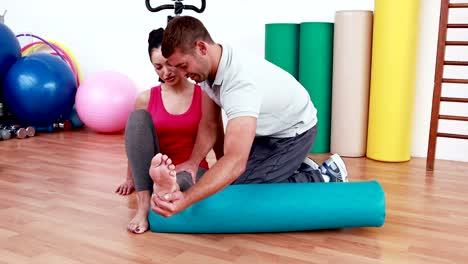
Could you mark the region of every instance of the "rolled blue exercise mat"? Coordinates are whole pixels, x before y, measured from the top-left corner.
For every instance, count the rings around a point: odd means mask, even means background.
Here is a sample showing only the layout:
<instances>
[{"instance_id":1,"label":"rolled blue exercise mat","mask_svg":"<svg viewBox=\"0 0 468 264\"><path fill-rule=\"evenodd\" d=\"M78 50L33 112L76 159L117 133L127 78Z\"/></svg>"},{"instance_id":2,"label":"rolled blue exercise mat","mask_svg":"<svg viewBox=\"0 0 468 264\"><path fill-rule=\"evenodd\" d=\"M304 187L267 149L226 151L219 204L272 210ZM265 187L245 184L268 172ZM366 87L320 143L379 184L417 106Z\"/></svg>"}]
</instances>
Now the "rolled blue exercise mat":
<instances>
[{"instance_id":1,"label":"rolled blue exercise mat","mask_svg":"<svg viewBox=\"0 0 468 264\"><path fill-rule=\"evenodd\" d=\"M174 216L165 218L151 211L148 217L151 231L166 233L244 233L277 232L299 231L360 227L379 227L384 224L385 216L385 201L384 192L380 184L376 181L368 181L366 182L336 183L293 183L232 185L217 193L195 204Z\"/></svg>"}]
</instances>

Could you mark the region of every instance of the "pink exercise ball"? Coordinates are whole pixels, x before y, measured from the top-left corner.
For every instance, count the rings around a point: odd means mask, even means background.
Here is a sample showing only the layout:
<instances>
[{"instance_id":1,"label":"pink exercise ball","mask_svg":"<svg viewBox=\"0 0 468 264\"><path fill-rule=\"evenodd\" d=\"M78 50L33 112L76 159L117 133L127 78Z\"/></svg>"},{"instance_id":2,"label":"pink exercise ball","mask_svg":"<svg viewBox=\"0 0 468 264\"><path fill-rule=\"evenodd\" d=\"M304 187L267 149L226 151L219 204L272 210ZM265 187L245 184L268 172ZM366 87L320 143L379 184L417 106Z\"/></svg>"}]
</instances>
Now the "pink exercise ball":
<instances>
[{"instance_id":1,"label":"pink exercise ball","mask_svg":"<svg viewBox=\"0 0 468 264\"><path fill-rule=\"evenodd\" d=\"M126 76L118 72L110 71L106 71L97 73L85 79L80 86L77 92L75 100L76 108L78 114L80 118L86 126L100 133L114 133L122 131L125 127L127 119L134 108L135 101L137 96L137 88L133 81Z\"/></svg>"}]
</instances>

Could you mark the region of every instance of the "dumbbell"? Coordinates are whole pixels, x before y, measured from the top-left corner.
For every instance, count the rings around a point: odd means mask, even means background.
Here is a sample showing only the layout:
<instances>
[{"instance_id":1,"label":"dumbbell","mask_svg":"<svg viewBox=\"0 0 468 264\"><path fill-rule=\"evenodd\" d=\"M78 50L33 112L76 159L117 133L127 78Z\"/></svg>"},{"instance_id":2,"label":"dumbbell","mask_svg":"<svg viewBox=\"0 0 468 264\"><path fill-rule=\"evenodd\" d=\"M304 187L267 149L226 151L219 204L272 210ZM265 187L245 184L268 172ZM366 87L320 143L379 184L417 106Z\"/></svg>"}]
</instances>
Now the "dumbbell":
<instances>
[{"instance_id":1,"label":"dumbbell","mask_svg":"<svg viewBox=\"0 0 468 264\"><path fill-rule=\"evenodd\" d=\"M26 134L28 137L32 137L35 136L35 131L34 127L30 126L29 126L25 128L22 128L26 130ZM19 129L22 127L18 125L0 125L0 128L9 129Z\"/></svg>"},{"instance_id":2,"label":"dumbbell","mask_svg":"<svg viewBox=\"0 0 468 264\"><path fill-rule=\"evenodd\" d=\"M67 120L66 121L59 123L57 123L53 124L54 128L59 128L66 131L71 130L73 127L71 122Z\"/></svg>"},{"instance_id":3,"label":"dumbbell","mask_svg":"<svg viewBox=\"0 0 468 264\"><path fill-rule=\"evenodd\" d=\"M50 133L58 129L67 130L71 130L72 128L71 122L69 121L65 121L62 123L55 123L51 125L42 127L35 127L36 131L39 132L48 132Z\"/></svg>"},{"instance_id":4,"label":"dumbbell","mask_svg":"<svg viewBox=\"0 0 468 264\"><path fill-rule=\"evenodd\" d=\"M49 125L51 126L40 126L42 127L36 126L34 127L37 133L38 132L46 132L50 133L54 131L54 129L53 125Z\"/></svg>"},{"instance_id":5,"label":"dumbbell","mask_svg":"<svg viewBox=\"0 0 468 264\"><path fill-rule=\"evenodd\" d=\"M11 135L15 135L17 138L22 139L26 138L28 134L24 128L12 126L1 125L0 128L1 129L9 131Z\"/></svg>"},{"instance_id":6,"label":"dumbbell","mask_svg":"<svg viewBox=\"0 0 468 264\"><path fill-rule=\"evenodd\" d=\"M28 137L31 137L35 136L35 128L31 126L29 126L23 129L27 130L26 131ZM13 125L10 127L18 128L22 128L18 125Z\"/></svg>"},{"instance_id":7,"label":"dumbbell","mask_svg":"<svg viewBox=\"0 0 468 264\"><path fill-rule=\"evenodd\" d=\"M27 133L28 137L32 137L35 136L36 131L34 127L30 126L29 126L25 128Z\"/></svg>"},{"instance_id":8,"label":"dumbbell","mask_svg":"<svg viewBox=\"0 0 468 264\"><path fill-rule=\"evenodd\" d=\"M9 131L5 129L0 129L0 140L7 140L11 138L11 134L10 131Z\"/></svg>"}]
</instances>

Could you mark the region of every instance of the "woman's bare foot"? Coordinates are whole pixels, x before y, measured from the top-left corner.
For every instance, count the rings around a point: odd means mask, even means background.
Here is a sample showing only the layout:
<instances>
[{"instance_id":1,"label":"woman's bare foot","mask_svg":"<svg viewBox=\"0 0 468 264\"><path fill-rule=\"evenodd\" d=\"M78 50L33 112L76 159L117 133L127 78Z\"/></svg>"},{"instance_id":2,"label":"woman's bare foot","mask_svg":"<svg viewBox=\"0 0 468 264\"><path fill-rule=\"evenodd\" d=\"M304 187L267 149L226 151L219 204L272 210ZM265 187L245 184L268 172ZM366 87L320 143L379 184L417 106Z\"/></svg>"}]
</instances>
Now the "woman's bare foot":
<instances>
[{"instance_id":1,"label":"woman's bare foot","mask_svg":"<svg viewBox=\"0 0 468 264\"><path fill-rule=\"evenodd\" d=\"M148 212L139 212L142 210L138 210L135 216L130 222L127 227L127 229L131 232L136 234L140 234L145 232L147 231L149 226L147 218L148 216Z\"/></svg>"},{"instance_id":2,"label":"woman's bare foot","mask_svg":"<svg viewBox=\"0 0 468 264\"><path fill-rule=\"evenodd\" d=\"M117 193L121 195L128 195L132 193L135 189L134 188L134 183L132 178L127 178L124 183L120 184L115 191Z\"/></svg>"},{"instance_id":3,"label":"woman's bare foot","mask_svg":"<svg viewBox=\"0 0 468 264\"><path fill-rule=\"evenodd\" d=\"M158 153L152 160L152 161L149 173L154 183L154 193L161 197L162 197L166 194L174 192L179 190L179 186L176 181L176 177L175 166L169 157L160 153Z\"/></svg>"},{"instance_id":4,"label":"woman's bare foot","mask_svg":"<svg viewBox=\"0 0 468 264\"><path fill-rule=\"evenodd\" d=\"M140 234L146 232L149 228L148 218L147 220L150 204L151 191L141 191L137 193L137 198L138 208L136 214L132 220L128 223L127 230L131 232L136 234Z\"/></svg>"}]
</instances>

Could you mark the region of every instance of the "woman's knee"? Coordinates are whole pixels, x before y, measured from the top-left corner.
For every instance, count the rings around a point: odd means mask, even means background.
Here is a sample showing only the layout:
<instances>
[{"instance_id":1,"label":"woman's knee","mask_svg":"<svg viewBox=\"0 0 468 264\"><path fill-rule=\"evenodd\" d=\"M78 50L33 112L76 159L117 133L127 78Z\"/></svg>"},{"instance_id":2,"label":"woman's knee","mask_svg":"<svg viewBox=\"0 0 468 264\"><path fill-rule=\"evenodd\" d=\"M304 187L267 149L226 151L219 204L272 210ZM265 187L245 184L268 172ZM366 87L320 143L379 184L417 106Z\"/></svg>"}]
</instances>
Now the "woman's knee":
<instances>
[{"instance_id":1,"label":"woman's knee","mask_svg":"<svg viewBox=\"0 0 468 264\"><path fill-rule=\"evenodd\" d=\"M151 120L151 116L149 112L147 110L143 109L137 109L133 111L132 111L128 119L128 122L137 122L135 123L144 122L150 120Z\"/></svg>"},{"instance_id":2,"label":"woman's knee","mask_svg":"<svg viewBox=\"0 0 468 264\"><path fill-rule=\"evenodd\" d=\"M132 111L127 121L126 129L127 127L127 129L132 128L130 129L135 129L139 127L145 126L152 123L152 119L150 114L147 110L143 109L139 109Z\"/></svg>"}]
</instances>

